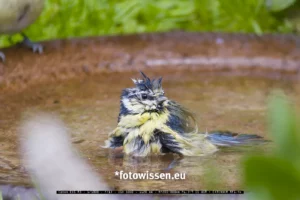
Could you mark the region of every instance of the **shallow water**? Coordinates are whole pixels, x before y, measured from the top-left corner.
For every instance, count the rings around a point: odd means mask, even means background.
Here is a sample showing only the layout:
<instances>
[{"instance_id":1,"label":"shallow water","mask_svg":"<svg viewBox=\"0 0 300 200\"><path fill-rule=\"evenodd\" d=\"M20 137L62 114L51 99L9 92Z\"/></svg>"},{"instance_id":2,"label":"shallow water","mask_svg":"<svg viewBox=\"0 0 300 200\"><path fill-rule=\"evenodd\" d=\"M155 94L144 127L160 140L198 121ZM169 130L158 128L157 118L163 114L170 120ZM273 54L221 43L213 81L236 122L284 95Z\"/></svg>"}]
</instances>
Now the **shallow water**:
<instances>
[{"instance_id":1,"label":"shallow water","mask_svg":"<svg viewBox=\"0 0 300 200\"><path fill-rule=\"evenodd\" d=\"M0 142L0 184L32 185L25 170L21 165L18 150L19 137L17 131L22 112L30 110L41 110L57 113L71 129L72 140L80 155L86 158L96 171L101 174L111 187L120 190L195 190L204 189L208 187L222 189L242 189L240 163L244 155L250 152L246 150L222 151L206 157L190 157L181 159L169 173L181 172L186 173L186 180L121 180L114 175L114 171L135 172L162 172L175 158L170 155L140 159L126 159L116 156L112 157L107 150L100 147L107 138L107 134L115 128L118 114L120 93L123 88L134 86L129 78L137 78L140 74L127 72L84 77L79 79L36 86L20 91L0 92ZM241 77L229 76L193 71L170 71L166 72L156 71L146 74L151 77L163 76L163 86L167 97L175 100L191 110L196 114L198 124L200 131L227 130L239 133L254 133L268 138L266 123L266 108L268 97L274 88L280 88L297 100L299 94L296 81L282 80L277 80L255 77ZM267 150L267 146L262 146L254 152L260 154ZM208 178L216 178L220 183L215 183Z\"/></svg>"}]
</instances>

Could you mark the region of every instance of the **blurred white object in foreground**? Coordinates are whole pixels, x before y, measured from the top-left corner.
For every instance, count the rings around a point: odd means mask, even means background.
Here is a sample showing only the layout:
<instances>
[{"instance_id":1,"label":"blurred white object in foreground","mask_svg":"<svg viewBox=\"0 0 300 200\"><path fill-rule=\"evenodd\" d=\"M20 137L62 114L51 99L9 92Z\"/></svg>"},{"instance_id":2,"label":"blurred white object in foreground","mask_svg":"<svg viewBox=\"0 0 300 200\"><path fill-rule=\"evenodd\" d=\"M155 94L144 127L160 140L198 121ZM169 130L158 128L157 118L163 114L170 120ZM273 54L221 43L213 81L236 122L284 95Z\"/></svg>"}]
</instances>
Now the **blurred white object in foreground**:
<instances>
[{"instance_id":1,"label":"blurred white object in foreground","mask_svg":"<svg viewBox=\"0 0 300 200\"><path fill-rule=\"evenodd\" d=\"M26 120L22 125L20 130L22 135L21 148L25 166L41 191L44 197L48 200L82 200L105 199L115 199L113 195L105 195L101 194L97 195L83 195L79 194L75 195L63 194L56 194L56 190L107 190L108 188L104 182L102 182L99 176L93 172L89 165L74 152L70 141L71 141L66 128L63 123L54 116L44 114L40 114L36 116Z\"/></svg>"}]
</instances>

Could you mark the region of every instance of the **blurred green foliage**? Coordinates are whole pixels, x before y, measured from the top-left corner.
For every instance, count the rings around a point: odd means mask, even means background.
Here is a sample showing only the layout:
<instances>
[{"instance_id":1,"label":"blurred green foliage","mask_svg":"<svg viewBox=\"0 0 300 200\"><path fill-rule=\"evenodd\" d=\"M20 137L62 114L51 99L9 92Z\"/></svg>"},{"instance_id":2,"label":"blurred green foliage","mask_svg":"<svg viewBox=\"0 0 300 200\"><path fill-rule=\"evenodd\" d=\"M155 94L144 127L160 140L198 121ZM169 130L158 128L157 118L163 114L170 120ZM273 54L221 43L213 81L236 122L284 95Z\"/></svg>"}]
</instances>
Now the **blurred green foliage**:
<instances>
[{"instance_id":1,"label":"blurred green foliage","mask_svg":"<svg viewBox=\"0 0 300 200\"><path fill-rule=\"evenodd\" d=\"M267 0L266 3L268 8L272 10L273 11L280 11L285 9L289 7L297 1L295 0Z\"/></svg>"},{"instance_id":2,"label":"blurred green foliage","mask_svg":"<svg viewBox=\"0 0 300 200\"><path fill-rule=\"evenodd\" d=\"M45 10L37 21L31 26L24 31L32 40L45 40L49 39L104 35L167 31L180 29L190 31L211 31L255 33L259 34L269 32L277 32L284 33L294 31L293 25L286 19L285 15L278 16L273 12L278 12L292 5L297 0L46 0ZM6 37L0 37L0 44L5 45L10 45ZM21 38L16 36L15 41Z\"/></svg>"},{"instance_id":3,"label":"blurred green foliage","mask_svg":"<svg viewBox=\"0 0 300 200\"><path fill-rule=\"evenodd\" d=\"M277 93L271 100L269 108L270 130L275 147L274 151L271 155L263 156L253 156L246 159L244 167L245 167L245 183L249 190L255 192L251 195L252 199L276 200L289 199L289 200L296 199L300 199L300 125L298 116L296 116L293 108L283 94Z\"/></svg>"}]
</instances>

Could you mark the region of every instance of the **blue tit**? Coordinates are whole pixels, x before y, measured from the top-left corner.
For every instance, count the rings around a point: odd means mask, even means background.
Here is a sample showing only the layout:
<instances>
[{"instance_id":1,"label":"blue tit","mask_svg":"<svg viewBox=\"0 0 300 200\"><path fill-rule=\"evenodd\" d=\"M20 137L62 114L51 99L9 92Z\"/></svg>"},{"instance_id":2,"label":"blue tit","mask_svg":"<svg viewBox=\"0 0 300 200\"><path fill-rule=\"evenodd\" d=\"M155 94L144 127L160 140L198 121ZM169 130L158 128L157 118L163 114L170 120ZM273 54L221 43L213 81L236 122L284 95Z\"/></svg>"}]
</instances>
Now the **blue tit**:
<instances>
[{"instance_id":1,"label":"blue tit","mask_svg":"<svg viewBox=\"0 0 300 200\"><path fill-rule=\"evenodd\" d=\"M45 0L0 0L0 34L12 34L17 33L21 31L34 22L41 13L44 7ZM33 49L34 52L42 53L43 49L41 45L36 43L32 43L24 33L21 33L24 39L22 43L26 46ZM4 60L5 58L4 54L0 51L0 59Z\"/></svg>"},{"instance_id":2,"label":"blue tit","mask_svg":"<svg viewBox=\"0 0 300 200\"><path fill-rule=\"evenodd\" d=\"M105 148L115 148L123 146L123 150L126 155L131 155L137 157L141 157L156 154L174 153L185 156L198 156L211 154L217 151L219 146L243 145L262 140L261 136L253 135L240 135L229 132L219 131L208 133L199 133L193 113L179 104L167 98L162 87L162 78L150 80L143 72L141 72L143 79L133 79L135 87L131 88L127 88L122 91L120 105L120 109L117 127L109 134L109 138L105 142Z\"/></svg>"}]
</instances>

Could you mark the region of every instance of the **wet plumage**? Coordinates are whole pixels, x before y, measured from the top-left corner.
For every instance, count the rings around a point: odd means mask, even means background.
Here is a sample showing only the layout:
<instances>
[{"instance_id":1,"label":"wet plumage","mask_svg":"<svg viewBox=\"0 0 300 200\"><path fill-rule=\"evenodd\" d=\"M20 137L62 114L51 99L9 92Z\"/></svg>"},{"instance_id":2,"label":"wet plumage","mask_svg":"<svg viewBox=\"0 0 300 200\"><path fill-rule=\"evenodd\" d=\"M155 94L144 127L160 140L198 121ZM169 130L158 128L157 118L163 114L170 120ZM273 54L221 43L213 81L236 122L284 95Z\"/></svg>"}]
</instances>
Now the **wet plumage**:
<instances>
[{"instance_id":1,"label":"wet plumage","mask_svg":"<svg viewBox=\"0 0 300 200\"><path fill-rule=\"evenodd\" d=\"M168 99L165 95L161 84L162 78L150 80L145 74L141 72L143 79L133 79L135 86L134 88L127 88L123 90L120 103L120 110L117 127L110 133L105 145L108 148L115 148L123 146L123 150L125 154L135 156L146 156L153 154L175 153L186 156L194 156L211 154L218 150L217 146L228 146L246 144L250 142L260 141L262 137L255 135L240 135L229 132L216 131L209 134L199 133L193 114L188 110L174 101Z\"/></svg>"}]
</instances>

